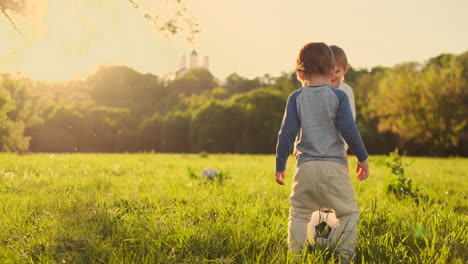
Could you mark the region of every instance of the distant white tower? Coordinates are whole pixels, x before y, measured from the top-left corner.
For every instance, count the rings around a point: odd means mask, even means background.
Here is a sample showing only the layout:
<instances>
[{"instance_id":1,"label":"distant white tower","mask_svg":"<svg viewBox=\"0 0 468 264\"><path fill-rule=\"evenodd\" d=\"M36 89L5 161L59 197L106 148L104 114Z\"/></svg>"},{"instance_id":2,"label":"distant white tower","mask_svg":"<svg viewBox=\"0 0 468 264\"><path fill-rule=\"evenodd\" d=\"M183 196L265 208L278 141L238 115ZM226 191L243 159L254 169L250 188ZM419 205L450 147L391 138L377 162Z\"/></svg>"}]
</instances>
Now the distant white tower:
<instances>
[{"instance_id":1,"label":"distant white tower","mask_svg":"<svg viewBox=\"0 0 468 264\"><path fill-rule=\"evenodd\" d=\"M187 55L183 54L180 59L180 67L178 71L174 73L174 78L176 78L179 76L181 76L186 72L191 69L199 67L202 67L208 70L209 70L209 58L208 56L204 56L203 58L199 57L199 56L196 50L193 50L190 55L189 60L187 60Z\"/></svg>"},{"instance_id":2,"label":"distant white tower","mask_svg":"<svg viewBox=\"0 0 468 264\"><path fill-rule=\"evenodd\" d=\"M189 67L190 69L194 68L199 67L198 54L195 50L193 50L190 56L190 62Z\"/></svg>"},{"instance_id":3,"label":"distant white tower","mask_svg":"<svg viewBox=\"0 0 468 264\"><path fill-rule=\"evenodd\" d=\"M204 68L208 70L209 68L209 58L208 56L204 56L203 65Z\"/></svg>"}]
</instances>

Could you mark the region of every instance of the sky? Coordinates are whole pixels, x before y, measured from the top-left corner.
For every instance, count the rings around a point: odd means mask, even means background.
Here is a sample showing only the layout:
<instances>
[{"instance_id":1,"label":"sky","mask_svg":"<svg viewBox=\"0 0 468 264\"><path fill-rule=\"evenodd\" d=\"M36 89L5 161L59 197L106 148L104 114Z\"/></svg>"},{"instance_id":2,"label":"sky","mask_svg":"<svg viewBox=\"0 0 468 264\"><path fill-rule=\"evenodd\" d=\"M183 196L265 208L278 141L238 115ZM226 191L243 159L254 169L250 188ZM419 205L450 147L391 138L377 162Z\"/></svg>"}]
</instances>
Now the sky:
<instances>
[{"instance_id":1,"label":"sky","mask_svg":"<svg viewBox=\"0 0 468 264\"><path fill-rule=\"evenodd\" d=\"M293 70L295 58L300 47L307 42L323 42L340 46L347 52L349 64L355 68L371 68L375 66L388 66L411 61L423 63L430 58L445 53L459 54L468 50L468 0L419 0L403 1L359 0L355 1L337 0L320 1L316 0L181 0L202 29L192 44L185 40L188 32L169 38L159 32L126 0L39 0L46 4L27 19L14 17L23 33L16 32L4 16L0 16L0 71L21 72L36 80L61 81L85 76L103 64L120 64L127 65L143 73L151 73L161 76L178 70L181 56L195 49L202 56L209 56L210 70L217 78L222 79L235 72L249 79L267 74L276 76ZM160 5L166 0L141 0L146 8L153 8L161 16L171 17L174 13L170 5Z\"/></svg>"}]
</instances>

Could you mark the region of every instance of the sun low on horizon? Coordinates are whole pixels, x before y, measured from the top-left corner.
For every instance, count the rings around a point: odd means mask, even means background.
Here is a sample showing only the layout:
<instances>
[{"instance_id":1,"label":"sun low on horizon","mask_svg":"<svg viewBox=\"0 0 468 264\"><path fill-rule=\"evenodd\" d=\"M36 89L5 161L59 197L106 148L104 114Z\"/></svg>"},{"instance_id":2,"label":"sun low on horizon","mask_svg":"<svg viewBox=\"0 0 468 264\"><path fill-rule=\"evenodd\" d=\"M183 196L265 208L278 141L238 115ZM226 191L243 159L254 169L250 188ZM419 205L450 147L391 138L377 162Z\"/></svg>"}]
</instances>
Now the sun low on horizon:
<instances>
[{"instance_id":1,"label":"sun low on horizon","mask_svg":"<svg viewBox=\"0 0 468 264\"><path fill-rule=\"evenodd\" d=\"M21 73L35 80L48 81L64 81L79 78L84 78L97 67L104 64L123 64L143 72L159 73L164 72L163 65L175 68L182 44L176 41L167 39L160 35L128 1L46 1L40 18L23 21L19 19L15 20L21 22L18 26L22 32L15 31L11 23L4 16L0 16L0 37L2 41L0 48L0 72L10 72Z\"/></svg>"}]
</instances>

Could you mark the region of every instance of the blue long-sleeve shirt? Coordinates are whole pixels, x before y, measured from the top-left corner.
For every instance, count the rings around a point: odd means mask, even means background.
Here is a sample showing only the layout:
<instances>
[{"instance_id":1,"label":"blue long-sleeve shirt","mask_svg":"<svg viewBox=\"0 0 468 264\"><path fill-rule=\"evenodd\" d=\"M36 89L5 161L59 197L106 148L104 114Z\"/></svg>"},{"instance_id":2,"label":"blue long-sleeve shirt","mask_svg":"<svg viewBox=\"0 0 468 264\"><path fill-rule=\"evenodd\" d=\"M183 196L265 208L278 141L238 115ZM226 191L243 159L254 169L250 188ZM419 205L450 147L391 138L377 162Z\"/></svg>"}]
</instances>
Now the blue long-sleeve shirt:
<instances>
[{"instance_id":1,"label":"blue long-sleeve shirt","mask_svg":"<svg viewBox=\"0 0 468 264\"><path fill-rule=\"evenodd\" d=\"M295 146L295 153L298 164L311 160L321 160L330 161L347 164L344 154L344 139L349 146L351 150L357 157L359 161L367 160L368 154L354 121L348 98L344 92L326 85L319 86L306 86L294 92L289 96L280 130L278 136L278 140L276 150L276 171L281 172L285 171L286 163L293 145Z\"/></svg>"}]
</instances>

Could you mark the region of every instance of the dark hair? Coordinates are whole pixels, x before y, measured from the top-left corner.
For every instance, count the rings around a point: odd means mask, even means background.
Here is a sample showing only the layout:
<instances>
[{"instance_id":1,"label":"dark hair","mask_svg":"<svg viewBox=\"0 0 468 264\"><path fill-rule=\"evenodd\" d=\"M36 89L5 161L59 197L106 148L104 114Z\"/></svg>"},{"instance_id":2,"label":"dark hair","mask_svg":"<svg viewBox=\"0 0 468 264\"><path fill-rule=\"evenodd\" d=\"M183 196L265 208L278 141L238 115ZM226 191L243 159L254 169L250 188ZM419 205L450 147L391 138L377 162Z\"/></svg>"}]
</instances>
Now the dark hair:
<instances>
[{"instance_id":1,"label":"dark hair","mask_svg":"<svg viewBox=\"0 0 468 264\"><path fill-rule=\"evenodd\" d=\"M337 67L341 67L346 68L348 65L347 57L343 49L335 45L331 45L330 48L332 51L334 55L336 64Z\"/></svg>"},{"instance_id":2,"label":"dark hair","mask_svg":"<svg viewBox=\"0 0 468 264\"><path fill-rule=\"evenodd\" d=\"M334 70L335 66L335 61L333 53L329 46L322 42L310 42L312 43L305 44L300 50L296 60L296 64L297 70L303 71L306 76L317 75L327 75Z\"/></svg>"}]
</instances>

